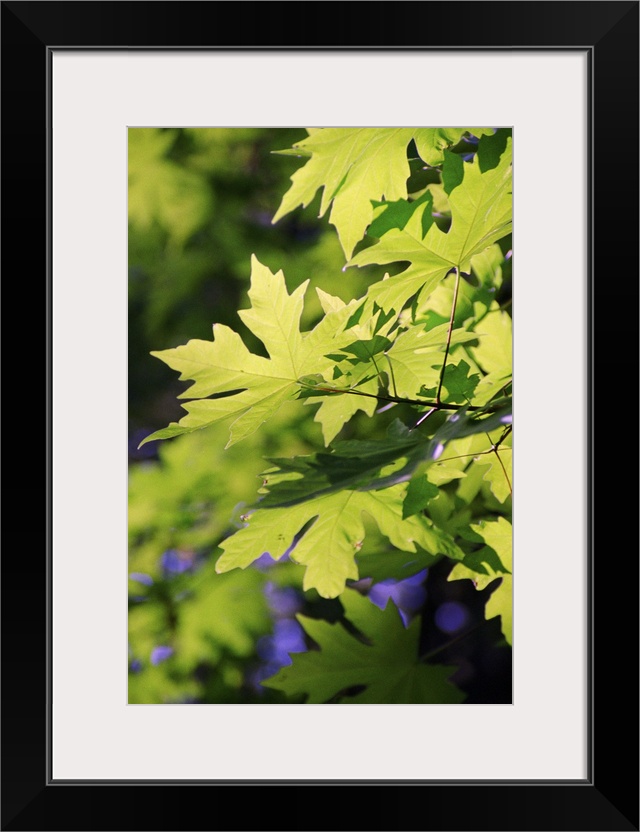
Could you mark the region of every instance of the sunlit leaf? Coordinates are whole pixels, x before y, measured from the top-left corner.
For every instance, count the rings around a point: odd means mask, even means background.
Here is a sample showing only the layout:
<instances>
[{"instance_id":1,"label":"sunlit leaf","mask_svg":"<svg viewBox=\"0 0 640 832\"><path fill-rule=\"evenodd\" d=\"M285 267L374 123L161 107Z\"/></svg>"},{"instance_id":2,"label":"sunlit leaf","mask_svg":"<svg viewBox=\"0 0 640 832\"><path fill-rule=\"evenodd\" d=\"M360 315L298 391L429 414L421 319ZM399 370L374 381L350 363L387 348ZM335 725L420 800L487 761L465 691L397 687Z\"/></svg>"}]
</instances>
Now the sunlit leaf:
<instances>
[{"instance_id":1,"label":"sunlit leaf","mask_svg":"<svg viewBox=\"0 0 640 832\"><path fill-rule=\"evenodd\" d=\"M298 206L308 206L319 188L323 189L319 215L323 216L332 202L330 221L336 227L346 258L350 257L356 244L362 237L373 216L372 200L395 200L408 197L406 183L410 173L407 151L409 143L414 139L419 155L431 165L442 162L444 148L458 141L468 129L462 128L326 128L314 132L307 138L296 144L294 149L312 157L291 177L292 183L273 219L274 223ZM494 132L488 128L473 128L480 134Z\"/></svg>"},{"instance_id":2,"label":"sunlit leaf","mask_svg":"<svg viewBox=\"0 0 640 832\"><path fill-rule=\"evenodd\" d=\"M414 212L403 229L394 228L386 232L377 243L363 250L350 260L349 265L385 264L409 261L409 266L405 271L376 284L369 291L369 295L386 310L390 308L400 311L408 299L418 292L427 296L452 269L469 272L471 259L511 232L511 139L500 133L481 139L476 158L470 163L463 163L459 156L446 151L443 172L444 187L449 199L453 223L447 233L441 231L429 215L430 205L428 200ZM495 163L496 155L500 159L495 166L487 166Z\"/></svg>"},{"instance_id":3,"label":"sunlit leaf","mask_svg":"<svg viewBox=\"0 0 640 832\"><path fill-rule=\"evenodd\" d=\"M192 386L179 397L193 400L183 406L188 413L177 423L173 423L147 437L142 444L151 440L162 439L205 428L221 420L232 420L230 438L227 447L251 434L286 402L295 399L300 389L299 380L303 375L326 372L333 364L324 354L340 347L350 336L341 331L352 309L348 305L326 315L312 331L301 334L299 327L307 281L288 295L282 272L273 274L253 256L250 294L251 308L238 312L243 321L263 342L269 353L269 359L249 351L239 335L227 326L214 325L214 341L194 340L176 348L152 353L180 373L180 378L194 380Z\"/></svg>"},{"instance_id":4,"label":"sunlit leaf","mask_svg":"<svg viewBox=\"0 0 640 832\"><path fill-rule=\"evenodd\" d=\"M223 572L236 568L245 568L267 551L275 560L288 551L294 561L306 567L303 589L315 588L322 597L335 598L344 590L347 579L357 580L359 575L355 557L366 535L362 516L365 511L395 548L415 553L417 544L431 554L444 554L461 560L463 554L450 537L437 528L428 518L413 516L402 518L407 485L401 484L378 491L340 490L285 507L259 508L246 518L246 526L221 544L224 553L217 562L216 571Z\"/></svg>"}]
</instances>

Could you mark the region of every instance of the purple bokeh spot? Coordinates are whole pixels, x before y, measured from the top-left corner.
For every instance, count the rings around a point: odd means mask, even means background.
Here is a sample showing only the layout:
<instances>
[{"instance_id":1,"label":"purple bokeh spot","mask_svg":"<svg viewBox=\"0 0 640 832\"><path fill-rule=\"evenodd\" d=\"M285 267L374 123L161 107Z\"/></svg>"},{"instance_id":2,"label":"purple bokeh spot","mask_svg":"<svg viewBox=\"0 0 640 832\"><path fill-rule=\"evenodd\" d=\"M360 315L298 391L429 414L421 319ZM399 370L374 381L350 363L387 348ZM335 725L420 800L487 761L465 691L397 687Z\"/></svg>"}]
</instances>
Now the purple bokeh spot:
<instances>
[{"instance_id":1,"label":"purple bokeh spot","mask_svg":"<svg viewBox=\"0 0 640 832\"><path fill-rule=\"evenodd\" d=\"M295 619L282 619L275 622L273 635L264 636L258 640L256 648L259 656L266 664L276 666L276 670L284 666L292 664L292 660L289 654L305 652L307 649L302 628Z\"/></svg>"},{"instance_id":2,"label":"purple bokeh spot","mask_svg":"<svg viewBox=\"0 0 640 832\"><path fill-rule=\"evenodd\" d=\"M275 622L274 629L274 637L279 649L283 649L289 652L306 652L307 649L304 636L304 632L300 624L294 619L283 619Z\"/></svg>"},{"instance_id":3,"label":"purple bokeh spot","mask_svg":"<svg viewBox=\"0 0 640 832\"><path fill-rule=\"evenodd\" d=\"M129 668L130 672L135 673L139 673L142 669L142 665L141 661L137 659L133 659L130 663Z\"/></svg>"},{"instance_id":4,"label":"purple bokeh spot","mask_svg":"<svg viewBox=\"0 0 640 832\"><path fill-rule=\"evenodd\" d=\"M151 654L150 660L152 665L156 666L167 659L172 656L174 652L173 648L166 646L159 646L154 648Z\"/></svg>"},{"instance_id":5,"label":"purple bokeh spot","mask_svg":"<svg viewBox=\"0 0 640 832\"><path fill-rule=\"evenodd\" d=\"M152 586L154 582L151 576L145 573L132 572L129 575L130 580L132 580L144 585L148 586Z\"/></svg>"},{"instance_id":6,"label":"purple bokeh spot","mask_svg":"<svg viewBox=\"0 0 640 832\"><path fill-rule=\"evenodd\" d=\"M266 570L272 566L277 562L271 556L269 552L264 552L259 558L254 561L252 565L257 568L261 570Z\"/></svg>"},{"instance_id":7,"label":"purple bokeh spot","mask_svg":"<svg viewBox=\"0 0 640 832\"><path fill-rule=\"evenodd\" d=\"M389 599L393 600L400 613L403 622L406 627L414 614L421 609L426 599L426 590L423 584L429 570L425 569L414 575L402 580L398 580L390 578L375 584L371 589L368 596L371 601L381 609L385 608Z\"/></svg>"},{"instance_id":8,"label":"purple bokeh spot","mask_svg":"<svg viewBox=\"0 0 640 832\"><path fill-rule=\"evenodd\" d=\"M184 573L193 567L194 559L193 553L189 552L185 552L175 549L168 549L160 556L160 564L164 574L165 578L170 578L176 575Z\"/></svg>"},{"instance_id":9,"label":"purple bokeh spot","mask_svg":"<svg viewBox=\"0 0 640 832\"><path fill-rule=\"evenodd\" d=\"M452 601L443 603L439 606L435 614L435 625L443 632L449 634L456 633L464 627L469 619L469 613L465 605Z\"/></svg>"},{"instance_id":10,"label":"purple bokeh spot","mask_svg":"<svg viewBox=\"0 0 640 832\"><path fill-rule=\"evenodd\" d=\"M259 226L267 228L271 228L272 224L272 214L264 210L256 209L250 209L247 213L249 219Z\"/></svg>"},{"instance_id":11,"label":"purple bokeh spot","mask_svg":"<svg viewBox=\"0 0 640 832\"><path fill-rule=\"evenodd\" d=\"M265 571L277 563L282 563L290 561L289 555L295 544L294 542L279 558L274 558L269 552L265 552L251 564L262 571Z\"/></svg>"},{"instance_id":12,"label":"purple bokeh spot","mask_svg":"<svg viewBox=\"0 0 640 832\"><path fill-rule=\"evenodd\" d=\"M248 680L255 692L261 695L265 695L266 689L261 684L262 681L275 675L280 670L281 666L277 663L265 663L254 669L248 676Z\"/></svg>"},{"instance_id":13,"label":"purple bokeh spot","mask_svg":"<svg viewBox=\"0 0 640 832\"><path fill-rule=\"evenodd\" d=\"M298 592L292 587L280 587L270 581L265 583L264 593L271 612L280 617L285 618L289 618L299 612L302 606L302 600Z\"/></svg>"},{"instance_id":14,"label":"purple bokeh spot","mask_svg":"<svg viewBox=\"0 0 640 832\"><path fill-rule=\"evenodd\" d=\"M138 445L148 436L154 431L149 428L143 428L134 431L128 438L128 454L130 459L137 461L150 460L158 457L157 450L159 443L158 441L153 441L146 444L139 448Z\"/></svg>"}]
</instances>

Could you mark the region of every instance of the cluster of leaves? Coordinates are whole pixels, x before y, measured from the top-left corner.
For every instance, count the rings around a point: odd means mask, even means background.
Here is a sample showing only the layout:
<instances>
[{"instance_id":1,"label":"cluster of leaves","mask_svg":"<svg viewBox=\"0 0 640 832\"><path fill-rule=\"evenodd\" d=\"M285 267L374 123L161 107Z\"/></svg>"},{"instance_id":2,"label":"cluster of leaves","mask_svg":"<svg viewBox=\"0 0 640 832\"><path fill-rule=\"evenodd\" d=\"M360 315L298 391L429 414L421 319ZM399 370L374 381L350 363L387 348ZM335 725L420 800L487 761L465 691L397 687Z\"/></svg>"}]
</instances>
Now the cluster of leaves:
<instances>
[{"instance_id":1,"label":"cluster of leaves","mask_svg":"<svg viewBox=\"0 0 640 832\"><path fill-rule=\"evenodd\" d=\"M486 605L486 618L499 618L503 640L511 644L511 325L509 288L511 216L511 134L507 129L477 128L373 129L329 128L312 130L288 152L304 158L272 222L310 204L322 188L319 215L329 212L346 259L343 270L372 276L364 293L346 300L315 286L320 311L311 329L302 329L308 280L289 291L282 271L273 272L254 254L251 259L250 306L237 314L262 350L251 350L238 332L224 322L213 325L213 340L193 339L181 346L152 353L192 384L180 394L187 415L145 438L146 442L207 430L216 437L229 426L225 454L252 440L292 407L301 419L311 406L325 446L295 457L268 456L256 504L220 542L221 552L204 583L231 576L268 556L297 564L303 593L340 601L341 619L331 622L299 614L309 648L263 683L267 687L310 702L461 702L465 696L452 678L455 669L438 663L438 656L421 649L421 617L404 622L394 605L379 610L366 596L373 582L406 579L444 560L451 565L448 580L471 580L479 591L493 586ZM354 432L364 419L376 424L376 431ZM381 266L391 268L379 280Z\"/></svg>"}]
</instances>

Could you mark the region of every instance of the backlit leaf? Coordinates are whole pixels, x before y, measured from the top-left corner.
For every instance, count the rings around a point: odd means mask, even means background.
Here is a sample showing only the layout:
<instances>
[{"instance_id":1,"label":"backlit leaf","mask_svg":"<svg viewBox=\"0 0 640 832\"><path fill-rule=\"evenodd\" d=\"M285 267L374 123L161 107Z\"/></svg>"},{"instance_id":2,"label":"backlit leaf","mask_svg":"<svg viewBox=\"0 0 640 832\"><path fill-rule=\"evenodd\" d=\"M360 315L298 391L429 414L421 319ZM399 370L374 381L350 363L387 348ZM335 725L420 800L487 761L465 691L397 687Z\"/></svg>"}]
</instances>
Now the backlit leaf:
<instances>
[{"instance_id":1,"label":"backlit leaf","mask_svg":"<svg viewBox=\"0 0 640 832\"><path fill-rule=\"evenodd\" d=\"M409 143L414 139L419 155L432 166L442 161L444 148L458 141L467 130L463 128L325 128L314 132L293 147L311 157L292 177L292 186L285 195L273 219L274 223L298 206L308 206L319 188L323 189L319 216L323 216L332 202L330 221L336 228L346 257L350 257L356 244L362 237L373 216L372 200L395 200L408 197L406 183L410 173L407 151ZM491 128L473 128L479 133L493 133Z\"/></svg>"},{"instance_id":2,"label":"backlit leaf","mask_svg":"<svg viewBox=\"0 0 640 832\"><path fill-rule=\"evenodd\" d=\"M430 206L428 200L414 212L403 229L394 228L386 232L377 243L361 251L349 261L349 265L386 264L396 262L410 262L406 270L371 287L368 295L386 310L392 308L399 312L409 298L420 292L422 297L428 295L453 268L469 272L471 259L511 232L511 139L503 134L481 138L477 155L471 163L464 163L454 154L446 152L443 173L444 188L449 198L452 220L449 232L442 232L429 216ZM487 166L499 155L499 161L492 167Z\"/></svg>"},{"instance_id":3,"label":"backlit leaf","mask_svg":"<svg viewBox=\"0 0 640 832\"><path fill-rule=\"evenodd\" d=\"M253 256L250 298L252 308L238 312L243 321L263 342L269 353L269 358L251 353L237 333L225 325L214 325L214 341L194 340L176 348L151 353L180 373L180 378L194 380L192 386L179 397L193 400L183 406L188 413L181 420L147 437L141 444L156 439L163 439L205 428L221 420L233 419L228 447L252 433L285 403L296 398L300 390L299 380L303 375L327 372L333 364L325 355L353 338L341 330L353 307L345 305L327 314L311 332L300 333L299 327L307 281L288 295L282 271L273 274Z\"/></svg>"},{"instance_id":4,"label":"backlit leaf","mask_svg":"<svg viewBox=\"0 0 640 832\"><path fill-rule=\"evenodd\" d=\"M402 484L377 491L341 490L286 507L259 508L247 518L247 526L220 544L224 552L215 568L220 573L236 568L245 568L267 551L276 560L289 550L292 560L306 567L303 589L315 588L322 597L335 598L344 590L347 579L357 580L359 575L355 557L366 535L362 515L364 511L375 521L383 535L398 549L415 553L417 544L431 554L444 554L461 560L464 554L445 533L435 527L429 519L415 516L403 518L403 506L407 485Z\"/></svg>"}]
</instances>

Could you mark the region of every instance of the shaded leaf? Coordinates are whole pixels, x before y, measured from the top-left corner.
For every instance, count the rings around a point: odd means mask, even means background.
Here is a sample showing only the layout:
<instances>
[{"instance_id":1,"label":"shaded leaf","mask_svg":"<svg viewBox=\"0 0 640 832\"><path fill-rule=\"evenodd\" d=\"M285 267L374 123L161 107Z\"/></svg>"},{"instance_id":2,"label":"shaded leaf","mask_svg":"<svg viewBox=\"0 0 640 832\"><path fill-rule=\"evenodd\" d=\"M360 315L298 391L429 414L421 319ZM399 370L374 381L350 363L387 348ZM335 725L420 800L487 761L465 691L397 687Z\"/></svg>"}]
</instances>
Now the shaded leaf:
<instances>
[{"instance_id":1,"label":"shaded leaf","mask_svg":"<svg viewBox=\"0 0 640 832\"><path fill-rule=\"evenodd\" d=\"M319 704L337 698L341 703L364 704L450 704L463 702L465 696L449 679L455 669L446 666L421 663L418 656L418 647L420 619L416 618L405 630L396 606L389 603L383 611L353 590L348 590L341 599L347 619L369 640L368 645L352 636L339 622L332 624L298 615L298 620L312 639L320 646L320 650L293 656L293 664L282 669L274 676L263 682L265 686L281 690L290 696L308 694L307 702ZM365 691L349 696L349 689L365 685Z\"/></svg>"},{"instance_id":2,"label":"shaded leaf","mask_svg":"<svg viewBox=\"0 0 640 832\"><path fill-rule=\"evenodd\" d=\"M437 496L438 492L438 488L428 479L426 475L420 475L411 479L408 486L407 492L403 506L403 517L408 517L421 512L426 506L430 500Z\"/></svg>"}]
</instances>

